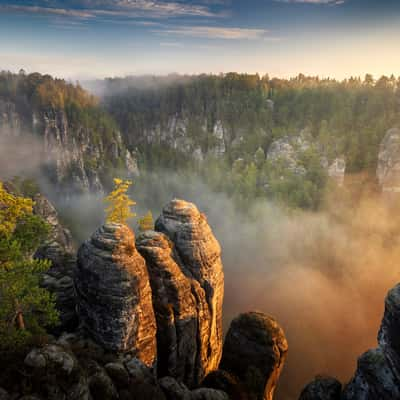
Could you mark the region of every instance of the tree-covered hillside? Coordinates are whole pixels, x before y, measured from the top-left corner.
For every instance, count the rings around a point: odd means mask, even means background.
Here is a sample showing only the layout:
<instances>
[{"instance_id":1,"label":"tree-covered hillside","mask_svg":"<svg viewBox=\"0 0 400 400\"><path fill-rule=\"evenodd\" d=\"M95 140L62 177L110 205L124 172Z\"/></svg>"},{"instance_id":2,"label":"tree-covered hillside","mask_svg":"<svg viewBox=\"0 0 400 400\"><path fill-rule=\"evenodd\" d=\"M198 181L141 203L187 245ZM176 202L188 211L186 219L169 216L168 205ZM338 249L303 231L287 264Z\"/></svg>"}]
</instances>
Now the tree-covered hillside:
<instances>
[{"instance_id":1,"label":"tree-covered hillside","mask_svg":"<svg viewBox=\"0 0 400 400\"><path fill-rule=\"evenodd\" d=\"M342 82L301 75L289 80L232 73L220 75L114 78L100 82L102 97L96 98L81 87L50 76L35 73L27 75L22 71L18 74L0 72L0 129L5 130L31 130L45 139L51 161L55 163L56 183L69 187L101 190L111 174L128 166L132 173L137 173L136 160L125 148L137 155L143 181L148 178L147 172L170 169L186 174L199 176L216 190L226 192L242 204L256 198L268 198L292 207L315 209L320 207L330 176L339 177L346 165L346 173L366 172L375 177L380 144L387 130L400 125L400 79L383 77L376 80L368 74L364 79L352 78Z\"/></svg>"},{"instance_id":2,"label":"tree-covered hillside","mask_svg":"<svg viewBox=\"0 0 400 400\"><path fill-rule=\"evenodd\" d=\"M231 73L219 76L209 75L157 78L153 77L116 79L110 79L103 83L104 104L118 122L129 146L139 148L143 164L152 169L168 167L176 169L194 169L216 188L226 191L244 201L259 196L274 198L287 204L304 208L318 208L327 183L326 170L317 159L323 158L328 163L342 156L347 164L347 172L352 173L364 171L375 174L380 142L388 129L400 124L400 79L384 77L376 80L369 74L364 79L352 78L341 82L334 80L301 75L289 80ZM286 153L283 157L268 156L272 143L281 140L280 144L284 146L294 141L299 142L308 144L296 152L296 168L289 164ZM306 173L298 173L302 168Z\"/></svg>"},{"instance_id":3,"label":"tree-covered hillside","mask_svg":"<svg viewBox=\"0 0 400 400\"><path fill-rule=\"evenodd\" d=\"M118 126L112 116L100 106L97 98L86 91L78 84L72 84L60 79L38 73L26 74L23 70L18 74L2 71L0 75L0 139L3 146L9 146L11 142L16 147L27 146L27 137L30 143L35 143L35 151L43 154L32 154L32 158L39 158L47 172L48 178L60 188L70 192L79 191L100 191L109 179L112 170L128 168L135 173L136 163L123 144Z\"/></svg>"}]
</instances>

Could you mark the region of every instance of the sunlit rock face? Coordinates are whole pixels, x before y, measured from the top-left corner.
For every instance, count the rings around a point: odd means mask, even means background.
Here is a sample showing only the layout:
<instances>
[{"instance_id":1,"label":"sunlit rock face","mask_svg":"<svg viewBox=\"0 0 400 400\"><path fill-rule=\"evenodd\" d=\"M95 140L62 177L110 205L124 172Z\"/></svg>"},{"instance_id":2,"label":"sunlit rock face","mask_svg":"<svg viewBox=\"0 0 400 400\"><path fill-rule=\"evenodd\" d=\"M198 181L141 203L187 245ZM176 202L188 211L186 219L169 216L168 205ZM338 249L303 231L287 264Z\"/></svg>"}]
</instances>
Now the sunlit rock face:
<instances>
[{"instance_id":1,"label":"sunlit rock face","mask_svg":"<svg viewBox=\"0 0 400 400\"><path fill-rule=\"evenodd\" d=\"M153 302L157 323L157 337L158 357L157 370L160 377L171 376L188 385L193 385L198 379L199 368L198 361L198 314L197 301L192 292L192 280L185 275L178 263L179 259L174 249L173 243L162 233L149 231L139 237L137 241L137 248L146 260L149 273L153 296ZM207 306L204 300L202 307Z\"/></svg>"},{"instance_id":2,"label":"sunlit rock face","mask_svg":"<svg viewBox=\"0 0 400 400\"><path fill-rule=\"evenodd\" d=\"M400 339L399 335L400 329L400 285L398 285L388 293L385 303L385 311L378 338L378 348L368 351L359 358L356 372L353 378L344 391L343 400L378 400L400 399Z\"/></svg>"},{"instance_id":3,"label":"sunlit rock face","mask_svg":"<svg viewBox=\"0 0 400 400\"><path fill-rule=\"evenodd\" d=\"M81 246L78 253L77 272L75 276L75 284L77 291L79 316L83 327L90 336L106 349L123 352L129 352L147 365L152 365L156 359L156 324L153 310L151 290L145 261L136 249L134 234L127 226L115 224L107 224L94 233L92 237Z\"/></svg>"},{"instance_id":4,"label":"sunlit rock face","mask_svg":"<svg viewBox=\"0 0 400 400\"><path fill-rule=\"evenodd\" d=\"M177 378L184 376L183 381L190 386L198 384L208 372L217 369L222 354L222 308L224 289L224 278L221 260L221 249L211 230L204 215L199 212L195 205L181 200L173 200L164 209L155 226L160 233L149 233L140 240L138 246L147 261L153 288L153 297L156 314L161 314L165 320L158 322L165 328L160 330L169 332L170 346L176 339L178 347L171 355L165 354L168 361L160 354L160 366L167 366L166 372ZM176 356L176 351L187 353L183 360L173 361ZM168 310L163 306L169 304Z\"/></svg>"},{"instance_id":5,"label":"sunlit rock face","mask_svg":"<svg viewBox=\"0 0 400 400\"><path fill-rule=\"evenodd\" d=\"M377 175L381 188L384 193L400 193L400 128L393 128L387 132L381 144L378 159Z\"/></svg>"},{"instance_id":6,"label":"sunlit rock face","mask_svg":"<svg viewBox=\"0 0 400 400\"><path fill-rule=\"evenodd\" d=\"M228 372L239 379L245 387L249 399L254 400L273 400L274 392L284 365L288 349L288 344L282 329L273 318L259 312L249 312L251 313L242 314L233 320L225 339L220 369Z\"/></svg>"}]
</instances>

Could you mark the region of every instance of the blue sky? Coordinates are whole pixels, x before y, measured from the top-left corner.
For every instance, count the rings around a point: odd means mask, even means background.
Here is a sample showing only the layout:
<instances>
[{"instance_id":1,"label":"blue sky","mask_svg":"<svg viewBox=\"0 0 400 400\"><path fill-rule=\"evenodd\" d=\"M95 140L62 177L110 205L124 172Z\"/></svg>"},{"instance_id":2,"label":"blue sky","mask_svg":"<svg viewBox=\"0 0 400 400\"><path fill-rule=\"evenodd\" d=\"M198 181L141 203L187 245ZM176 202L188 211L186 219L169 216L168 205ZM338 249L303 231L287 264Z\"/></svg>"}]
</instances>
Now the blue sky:
<instances>
[{"instance_id":1,"label":"blue sky","mask_svg":"<svg viewBox=\"0 0 400 400\"><path fill-rule=\"evenodd\" d=\"M145 0L40 0L34 1L18 0L10 1L0 0L0 69L38 71L72 79L149 73L153 74L219 72L237 71L287 77L302 73L340 78L368 73L400 75L400 0Z\"/></svg>"}]
</instances>

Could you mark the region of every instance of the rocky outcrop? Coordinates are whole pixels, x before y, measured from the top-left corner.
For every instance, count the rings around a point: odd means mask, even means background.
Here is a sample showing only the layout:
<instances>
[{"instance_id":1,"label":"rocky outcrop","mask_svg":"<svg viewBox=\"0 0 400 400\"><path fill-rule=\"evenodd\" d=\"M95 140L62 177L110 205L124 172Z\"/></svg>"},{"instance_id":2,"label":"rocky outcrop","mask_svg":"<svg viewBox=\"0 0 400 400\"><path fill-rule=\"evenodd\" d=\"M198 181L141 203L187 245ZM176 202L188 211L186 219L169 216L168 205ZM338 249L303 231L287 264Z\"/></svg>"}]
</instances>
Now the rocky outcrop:
<instances>
[{"instance_id":1,"label":"rocky outcrop","mask_svg":"<svg viewBox=\"0 0 400 400\"><path fill-rule=\"evenodd\" d=\"M50 235L48 241L37 250L34 256L38 259L45 259L51 261L51 267L43 276L41 285L56 295L56 305L60 318L60 323L56 329L59 332L66 331L71 331L76 328L77 324L76 303L76 297L73 279L76 267L76 254L71 235L68 229L63 227L58 218L58 214L54 207L47 198L40 194L36 194L34 198L34 205L33 209L34 213L42 217L50 225Z\"/></svg>"},{"instance_id":2,"label":"rocky outcrop","mask_svg":"<svg viewBox=\"0 0 400 400\"><path fill-rule=\"evenodd\" d=\"M116 131L112 132L113 138L108 144L98 132L87 131L84 126L78 126L74 129L71 128L66 114L64 110L48 110L39 117L38 126L43 135L43 143L47 158L47 168L53 180L61 187L68 187L68 191L81 192L103 192L103 186L101 177L102 171L108 163L118 165L120 161L131 175L138 175L137 164L131 153L124 147L120 133Z\"/></svg>"},{"instance_id":3,"label":"rocky outcrop","mask_svg":"<svg viewBox=\"0 0 400 400\"><path fill-rule=\"evenodd\" d=\"M187 154L192 154L197 161L202 161L206 155L210 154L218 158L224 156L227 150L227 142L229 142L229 135L226 127L220 119L210 126L207 122L208 119L196 118L196 127L198 134L194 135L190 132L193 130L193 119L182 115L170 115L167 120L147 127L141 132L126 138L129 144L133 147L138 146L161 145L179 152ZM207 149L204 149L205 138L207 138Z\"/></svg>"},{"instance_id":4,"label":"rocky outcrop","mask_svg":"<svg viewBox=\"0 0 400 400\"><path fill-rule=\"evenodd\" d=\"M186 276L178 262L178 257L174 249L173 243L162 233L149 231L139 237L136 246L145 259L149 273L153 296L153 304L157 322L158 376L171 376L191 386L202 378L203 370L198 354L198 344L201 340L198 327L202 325L198 315L198 309L207 308L204 294L197 300L191 290L201 289L194 284L198 283ZM201 304L196 303L203 300Z\"/></svg>"},{"instance_id":5,"label":"rocky outcrop","mask_svg":"<svg viewBox=\"0 0 400 400\"><path fill-rule=\"evenodd\" d=\"M288 345L283 331L276 321L272 318L264 314L257 312L242 314L233 320L225 339L220 369L228 372L239 379L243 384L250 400L272 400L273 398L275 389L285 361L288 349Z\"/></svg>"},{"instance_id":6,"label":"rocky outcrop","mask_svg":"<svg viewBox=\"0 0 400 400\"><path fill-rule=\"evenodd\" d=\"M222 353L222 312L223 290L223 274L220 256L220 248L205 218L193 204L180 200L174 200L164 208L155 228L161 232L147 231L139 237L136 244L139 251L145 259L149 273L153 297L153 304L157 321L158 365L158 373L160 377L171 376L191 387L198 385L209 372L217 368Z\"/></svg>"},{"instance_id":7,"label":"rocky outcrop","mask_svg":"<svg viewBox=\"0 0 400 400\"><path fill-rule=\"evenodd\" d=\"M144 259L136 250L134 234L127 226L115 224L108 224L96 231L91 238L82 245L78 253L77 271L75 275L75 282L78 298L78 313L83 329L95 340L106 349L119 352L129 352L142 361L147 365L153 365L156 359L156 326L152 302L152 297L148 274Z\"/></svg>"},{"instance_id":8,"label":"rocky outcrop","mask_svg":"<svg viewBox=\"0 0 400 400\"><path fill-rule=\"evenodd\" d=\"M388 131L381 143L378 158L377 177L383 192L390 193L400 193L400 128L393 128Z\"/></svg>"},{"instance_id":9,"label":"rocky outcrop","mask_svg":"<svg viewBox=\"0 0 400 400\"><path fill-rule=\"evenodd\" d=\"M378 348L370 350L361 356L358 361L357 370L351 382L346 386L343 396L343 400L373 400L378 399L383 400L396 399L400 398L400 342L399 338L400 324L400 283L388 293L385 303L385 311L378 338Z\"/></svg>"},{"instance_id":10,"label":"rocky outcrop","mask_svg":"<svg viewBox=\"0 0 400 400\"><path fill-rule=\"evenodd\" d=\"M199 382L209 372L218 368L222 350L222 308L224 289L224 279L221 258L221 250L218 242L215 238L205 216L199 212L195 205L184 201L175 199L164 208L161 215L155 224L156 230L165 234L173 244L179 267L185 276L190 280L191 290L196 306L197 331L196 335L198 342L197 346L195 382ZM179 303L175 303L175 307L180 307Z\"/></svg>"},{"instance_id":11,"label":"rocky outcrop","mask_svg":"<svg viewBox=\"0 0 400 400\"><path fill-rule=\"evenodd\" d=\"M269 162L273 165L280 165L289 172L299 176L304 176L307 172L301 160L304 154L308 151L312 150L319 156L321 165L329 177L340 186L343 186L346 169L346 162L344 158L340 156L335 158L327 157L326 152L316 143L314 143L312 137L306 132L302 132L298 135L290 136L285 136L272 142L268 150L266 157Z\"/></svg>"},{"instance_id":12,"label":"rocky outcrop","mask_svg":"<svg viewBox=\"0 0 400 400\"><path fill-rule=\"evenodd\" d=\"M299 400L340 400L341 398L342 385L337 379L330 377L317 376L313 381L304 388L300 396Z\"/></svg>"}]
</instances>

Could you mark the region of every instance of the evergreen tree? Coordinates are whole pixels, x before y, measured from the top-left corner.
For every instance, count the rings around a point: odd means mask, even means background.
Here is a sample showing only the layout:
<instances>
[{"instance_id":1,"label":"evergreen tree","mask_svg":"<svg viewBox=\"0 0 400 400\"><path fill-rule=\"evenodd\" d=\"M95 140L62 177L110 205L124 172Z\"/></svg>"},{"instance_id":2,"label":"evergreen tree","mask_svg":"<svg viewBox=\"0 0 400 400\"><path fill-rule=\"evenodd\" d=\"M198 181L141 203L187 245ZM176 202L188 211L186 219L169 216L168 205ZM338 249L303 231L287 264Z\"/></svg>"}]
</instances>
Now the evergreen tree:
<instances>
[{"instance_id":1,"label":"evergreen tree","mask_svg":"<svg viewBox=\"0 0 400 400\"><path fill-rule=\"evenodd\" d=\"M42 260L33 260L32 255L40 243L44 241L49 233L49 226L39 217L32 214L33 200L14 195L6 191L0 181L0 317L0 350L8 349L25 343L32 335L44 333L46 327L55 325L58 320L58 315L55 309L55 299L48 291L40 287L41 274L49 268L49 262Z\"/></svg>"}]
</instances>

